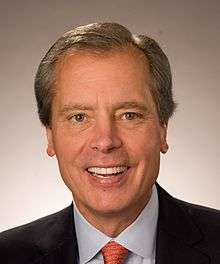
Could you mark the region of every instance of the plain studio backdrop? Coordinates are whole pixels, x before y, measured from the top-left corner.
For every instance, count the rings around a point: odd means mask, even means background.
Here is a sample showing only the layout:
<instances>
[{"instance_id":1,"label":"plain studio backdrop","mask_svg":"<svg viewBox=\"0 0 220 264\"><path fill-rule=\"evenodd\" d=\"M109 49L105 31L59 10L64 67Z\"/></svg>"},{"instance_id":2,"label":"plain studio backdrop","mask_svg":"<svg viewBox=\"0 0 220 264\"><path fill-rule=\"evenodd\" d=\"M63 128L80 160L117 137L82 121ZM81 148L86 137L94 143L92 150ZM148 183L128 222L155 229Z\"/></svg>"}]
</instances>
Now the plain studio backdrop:
<instances>
[{"instance_id":1,"label":"plain studio backdrop","mask_svg":"<svg viewBox=\"0 0 220 264\"><path fill-rule=\"evenodd\" d=\"M40 61L47 50L60 35L75 26L98 21L116 21L126 26L134 33L145 33L156 39L169 57L173 73L174 87L174 96L179 105L176 113L170 122L168 138L170 148L168 153L162 157L159 183L173 195L189 202L201 204L220 209L219 179L220 165L219 135L220 127L220 56L219 52L220 44L220 0L189 0L185 1L177 0L126 0L108 1L88 0L84 1L58 0L36 1L31 0L7 1L2 0L0 4L0 20L1 33L0 50L1 54L0 67L1 84L0 89L0 118L1 122L0 141L0 230L4 230L33 220L59 210L71 203L71 196L61 179L55 158L49 158L46 153L46 142L44 129L38 119L33 89L33 83L35 74Z\"/></svg>"}]
</instances>

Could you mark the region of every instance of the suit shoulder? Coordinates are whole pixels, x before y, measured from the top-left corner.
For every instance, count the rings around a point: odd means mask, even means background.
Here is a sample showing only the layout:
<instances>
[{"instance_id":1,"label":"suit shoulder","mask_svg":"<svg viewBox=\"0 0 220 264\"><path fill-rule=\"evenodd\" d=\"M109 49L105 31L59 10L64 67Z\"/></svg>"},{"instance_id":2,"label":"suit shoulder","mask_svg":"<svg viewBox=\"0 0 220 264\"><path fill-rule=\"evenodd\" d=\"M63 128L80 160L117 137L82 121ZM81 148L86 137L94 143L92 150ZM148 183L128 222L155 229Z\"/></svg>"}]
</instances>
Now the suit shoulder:
<instances>
[{"instance_id":1,"label":"suit shoulder","mask_svg":"<svg viewBox=\"0 0 220 264\"><path fill-rule=\"evenodd\" d=\"M207 226L212 227L217 229L215 230L220 232L220 210L215 209L204 206L191 203L178 199L170 195L170 194L157 184L158 189L159 193L159 197L161 197L164 199L160 199L160 202L163 202L163 200L167 200L166 205L168 204L172 204L174 206L165 209L173 210L177 205L185 215L187 215L198 223L203 226Z\"/></svg>"},{"instance_id":2,"label":"suit shoulder","mask_svg":"<svg viewBox=\"0 0 220 264\"><path fill-rule=\"evenodd\" d=\"M214 256L218 252L217 254L220 256L219 240L220 234L220 211L215 209L199 205L193 204L183 201L177 200L175 199L179 205L188 214L203 236L203 243L201 243L201 247L204 251L211 252Z\"/></svg>"},{"instance_id":3,"label":"suit shoulder","mask_svg":"<svg viewBox=\"0 0 220 264\"><path fill-rule=\"evenodd\" d=\"M179 200L175 198L174 198L178 204L180 206L191 216L198 221L204 224L204 225L207 224L213 226L214 226L220 230L220 210L200 205L189 203L185 201Z\"/></svg>"},{"instance_id":4,"label":"suit shoulder","mask_svg":"<svg viewBox=\"0 0 220 264\"><path fill-rule=\"evenodd\" d=\"M43 240L47 238L47 235L49 235L51 230L54 230L56 225L62 226L62 219L66 218L70 212L70 208L68 207L56 213L41 218L34 221L30 223L7 230L0 233L0 259L6 261L3 263L30 263L31 259L34 258L34 264L38 258L35 256L42 256L42 253L38 246L38 242Z\"/></svg>"},{"instance_id":5,"label":"suit shoulder","mask_svg":"<svg viewBox=\"0 0 220 264\"><path fill-rule=\"evenodd\" d=\"M51 228L51 226L57 222L64 215L69 212L69 207L66 208L58 212L45 216L27 224L22 225L2 232L0 234L0 242L9 240L12 241L20 241L30 239L31 241L29 242L32 242L37 239L41 237L41 235L45 235L45 231L46 231Z\"/></svg>"}]
</instances>

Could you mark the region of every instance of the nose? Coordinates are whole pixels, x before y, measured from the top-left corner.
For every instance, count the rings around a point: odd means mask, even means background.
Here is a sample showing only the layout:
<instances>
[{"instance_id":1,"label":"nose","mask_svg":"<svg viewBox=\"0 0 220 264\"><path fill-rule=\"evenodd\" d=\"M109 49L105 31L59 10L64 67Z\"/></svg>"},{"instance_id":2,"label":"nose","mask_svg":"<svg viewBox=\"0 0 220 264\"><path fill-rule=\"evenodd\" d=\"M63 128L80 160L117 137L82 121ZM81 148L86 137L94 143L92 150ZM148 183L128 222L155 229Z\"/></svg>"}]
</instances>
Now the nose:
<instances>
[{"instance_id":1,"label":"nose","mask_svg":"<svg viewBox=\"0 0 220 264\"><path fill-rule=\"evenodd\" d=\"M103 153L107 153L111 152L116 149L120 148L122 144L122 142L118 134L117 129L112 120L99 120L101 121L97 121L93 132L93 137L90 143L91 148L94 150L99 151Z\"/></svg>"}]
</instances>

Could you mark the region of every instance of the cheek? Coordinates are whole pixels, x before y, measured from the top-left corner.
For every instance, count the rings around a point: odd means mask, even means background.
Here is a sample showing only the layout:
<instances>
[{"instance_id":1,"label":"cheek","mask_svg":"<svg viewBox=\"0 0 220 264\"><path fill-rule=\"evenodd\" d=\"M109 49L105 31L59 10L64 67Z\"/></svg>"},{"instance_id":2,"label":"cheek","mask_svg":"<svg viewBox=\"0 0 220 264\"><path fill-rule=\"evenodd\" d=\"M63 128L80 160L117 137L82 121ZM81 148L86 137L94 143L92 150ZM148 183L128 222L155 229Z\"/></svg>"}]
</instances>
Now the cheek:
<instances>
[{"instance_id":1,"label":"cheek","mask_svg":"<svg viewBox=\"0 0 220 264\"><path fill-rule=\"evenodd\" d=\"M54 141L54 146L56 155L58 159L58 160L62 161L67 162L71 161L72 162L78 157L83 150L86 143L87 142L86 139L78 136L75 136L70 133L64 133L64 131L60 130L61 131L56 131L56 133L54 135L55 140Z\"/></svg>"},{"instance_id":2,"label":"cheek","mask_svg":"<svg viewBox=\"0 0 220 264\"><path fill-rule=\"evenodd\" d=\"M143 160L152 158L156 155L160 153L160 138L159 134L157 130L152 130L154 131L144 131L141 133L131 135L133 136L127 137L127 141L125 144L128 151L135 159Z\"/></svg>"},{"instance_id":3,"label":"cheek","mask_svg":"<svg viewBox=\"0 0 220 264\"><path fill-rule=\"evenodd\" d=\"M54 144L56 156L59 165L59 169L64 182L68 187L71 191L76 188L74 186L78 186L77 188L80 188L81 184L82 184L80 178L78 176L80 172L81 168L82 158L82 154L86 140L79 140L79 138L71 135L66 134L68 133L63 134L62 131L56 131L55 140L55 144Z\"/></svg>"}]
</instances>

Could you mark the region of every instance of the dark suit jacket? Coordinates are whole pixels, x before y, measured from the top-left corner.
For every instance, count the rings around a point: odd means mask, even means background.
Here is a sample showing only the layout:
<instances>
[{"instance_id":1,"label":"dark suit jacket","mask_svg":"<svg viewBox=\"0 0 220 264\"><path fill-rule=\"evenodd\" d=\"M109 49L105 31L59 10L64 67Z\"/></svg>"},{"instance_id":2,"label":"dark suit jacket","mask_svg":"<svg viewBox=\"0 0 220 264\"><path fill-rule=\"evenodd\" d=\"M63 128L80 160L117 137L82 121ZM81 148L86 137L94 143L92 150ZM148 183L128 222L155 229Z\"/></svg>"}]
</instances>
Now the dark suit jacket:
<instances>
[{"instance_id":1,"label":"dark suit jacket","mask_svg":"<svg viewBox=\"0 0 220 264\"><path fill-rule=\"evenodd\" d=\"M156 252L156 264L220 264L220 212L215 210L187 203L176 199L172 197L158 185L157 186L159 197L159 213ZM46 217L29 224L6 231L0 234L0 263L7 264L72 264L77 263L78 251L74 225L72 205L57 213Z\"/></svg>"}]
</instances>

